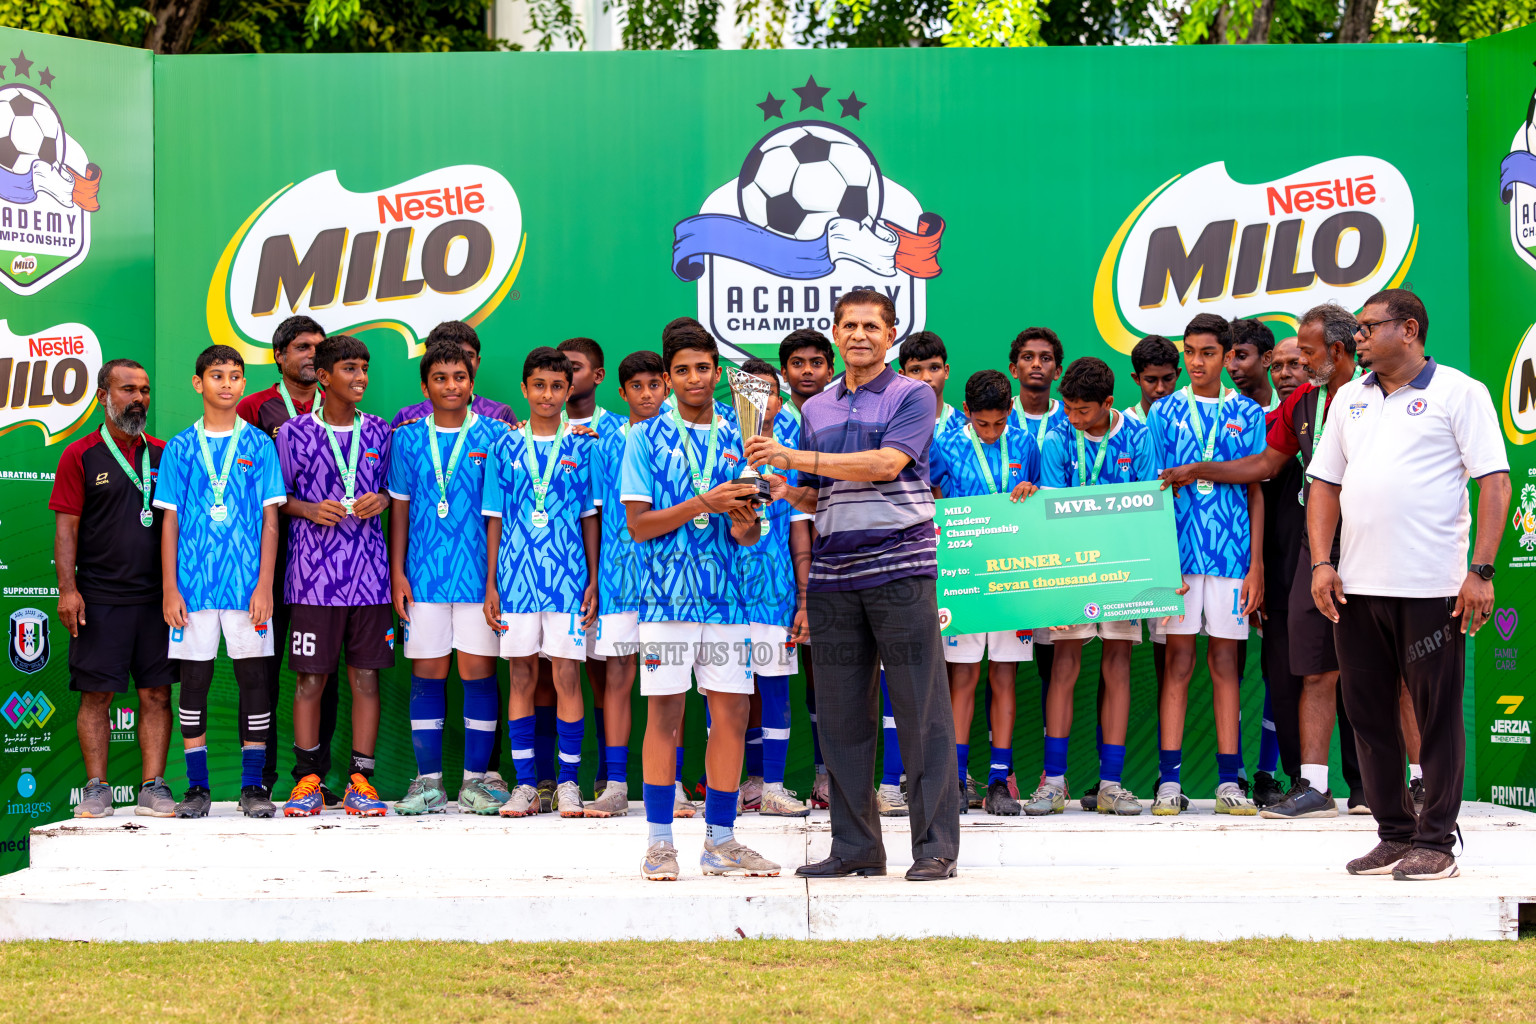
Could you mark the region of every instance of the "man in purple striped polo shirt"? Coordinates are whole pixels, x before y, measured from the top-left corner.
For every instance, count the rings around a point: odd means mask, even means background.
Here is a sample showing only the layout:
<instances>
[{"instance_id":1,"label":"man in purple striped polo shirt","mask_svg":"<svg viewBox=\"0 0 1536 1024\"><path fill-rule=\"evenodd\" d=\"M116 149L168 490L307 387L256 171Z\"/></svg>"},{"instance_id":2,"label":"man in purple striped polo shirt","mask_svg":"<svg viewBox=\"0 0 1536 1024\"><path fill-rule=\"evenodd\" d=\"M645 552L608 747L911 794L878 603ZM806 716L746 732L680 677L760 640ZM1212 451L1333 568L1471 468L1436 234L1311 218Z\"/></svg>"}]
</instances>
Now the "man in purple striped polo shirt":
<instances>
[{"instance_id":1,"label":"man in purple striped polo shirt","mask_svg":"<svg viewBox=\"0 0 1536 1024\"><path fill-rule=\"evenodd\" d=\"M791 449L764 435L751 438L745 447L749 463L798 471L800 487L789 487L781 474L769 477L774 495L817 517L807 590L819 722L831 787L832 850L829 859L796 869L801 876L884 875L886 860L872 785L880 710L879 672L883 662L908 780L913 859L908 880L952 878L958 853L959 792L953 781L954 738L936 604L936 534L927 465L937 406L928 384L896 374L884 361L896 335L894 304L886 295L859 288L838 298L832 335L846 366L845 378L804 403L800 449Z\"/></svg>"}]
</instances>

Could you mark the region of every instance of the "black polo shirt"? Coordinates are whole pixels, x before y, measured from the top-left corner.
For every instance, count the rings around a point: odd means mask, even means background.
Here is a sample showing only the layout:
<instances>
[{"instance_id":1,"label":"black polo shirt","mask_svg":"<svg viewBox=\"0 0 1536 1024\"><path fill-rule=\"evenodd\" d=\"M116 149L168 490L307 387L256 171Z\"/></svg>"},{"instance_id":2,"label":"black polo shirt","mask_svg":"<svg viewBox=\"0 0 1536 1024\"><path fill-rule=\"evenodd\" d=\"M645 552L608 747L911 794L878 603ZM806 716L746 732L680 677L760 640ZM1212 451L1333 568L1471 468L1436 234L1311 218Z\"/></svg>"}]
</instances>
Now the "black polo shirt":
<instances>
[{"instance_id":1,"label":"black polo shirt","mask_svg":"<svg viewBox=\"0 0 1536 1024\"><path fill-rule=\"evenodd\" d=\"M141 492L123 471L97 430L71 443L62 453L49 504L53 511L79 517L76 577L79 593L88 602L112 605L159 603L163 597L160 552L162 510L152 507L152 526L146 529L139 519L144 506ZM152 488L165 443L146 434L138 437L128 449L118 446L138 474L141 470L145 443L149 446Z\"/></svg>"}]
</instances>

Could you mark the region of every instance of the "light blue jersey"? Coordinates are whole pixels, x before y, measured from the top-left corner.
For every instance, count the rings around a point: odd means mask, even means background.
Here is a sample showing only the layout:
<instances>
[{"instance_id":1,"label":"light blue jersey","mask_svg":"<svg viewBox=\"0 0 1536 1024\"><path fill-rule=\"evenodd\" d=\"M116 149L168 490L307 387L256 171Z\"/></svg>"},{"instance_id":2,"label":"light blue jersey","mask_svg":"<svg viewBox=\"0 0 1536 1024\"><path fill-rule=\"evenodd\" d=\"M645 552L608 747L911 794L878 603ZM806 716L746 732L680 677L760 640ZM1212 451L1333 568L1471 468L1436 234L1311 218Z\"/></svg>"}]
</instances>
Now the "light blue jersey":
<instances>
[{"instance_id":1,"label":"light blue jersey","mask_svg":"<svg viewBox=\"0 0 1536 1024\"><path fill-rule=\"evenodd\" d=\"M1058 399L1051 399L1046 415L1037 417L1023 413L1020 400L1015 396L1009 416L1009 425L1026 429L1034 439L1038 449L1043 449L1044 439L1050 432L1059 426L1069 428L1070 424L1063 403Z\"/></svg>"},{"instance_id":2,"label":"light blue jersey","mask_svg":"<svg viewBox=\"0 0 1536 1024\"><path fill-rule=\"evenodd\" d=\"M689 520L671 532L638 545L643 562L640 621L675 621L701 623L744 623L748 621L736 572L738 544L731 535L728 515L710 514L702 529ZM676 506L695 496L688 458L682 445L688 445L702 474L707 463L707 425L690 425L685 439L668 411L629 431L622 474L622 500L649 502L654 510ZM717 462L703 483L706 490L735 478L741 468L742 444L734 416L719 416Z\"/></svg>"},{"instance_id":3,"label":"light blue jersey","mask_svg":"<svg viewBox=\"0 0 1536 1024\"><path fill-rule=\"evenodd\" d=\"M535 439L533 446L537 472L543 476L552 457L558 459L551 472L540 521L535 492L534 469L530 469L524 434L520 431L507 431L495 444L484 478L481 512L503 519L497 566L498 589L503 613L516 614L550 611L561 613L578 613L589 580L581 519L597 512L591 477L598 441L588 436L567 433L556 451L554 438Z\"/></svg>"},{"instance_id":4,"label":"light blue jersey","mask_svg":"<svg viewBox=\"0 0 1536 1024\"><path fill-rule=\"evenodd\" d=\"M1102 440L1097 442L1084 436L1084 457L1080 479L1076 429L1069 425L1064 429L1057 427L1048 434L1041 456L1040 486L1051 488L1062 488L1154 480L1158 474L1153 462L1148 427L1124 415L1119 415ZM1101 445L1107 446L1096 480L1094 473Z\"/></svg>"},{"instance_id":5,"label":"light blue jersey","mask_svg":"<svg viewBox=\"0 0 1536 1024\"><path fill-rule=\"evenodd\" d=\"M1153 466L1156 471L1205 460L1202 442L1214 425L1216 432L1212 461L1228 461L1263 452L1266 446L1265 411L1250 398L1224 388L1225 402L1217 419L1217 398L1196 398L1194 404L1199 420L1198 434L1193 423L1184 388L1157 401L1147 417ZM1186 574L1202 574L1242 579L1249 569L1251 537L1246 485L1216 484L1205 494L1194 483L1180 489L1174 501L1182 570Z\"/></svg>"},{"instance_id":6,"label":"light blue jersey","mask_svg":"<svg viewBox=\"0 0 1536 1024\"><path fill-rule=\"evenodd\" d=\"M604 416L603 429L597 442L593 478L596 501L602 512L602 536L599 566L599 615L638 611L640 599L642 573L639 550L629 533L626 510L621 498L623 466L628 432L644 425L629 426L627 421Z\"/></svg>"},{"instance_id":7,"label":"light blue jersey","mask_svg":"<svg viewBox=\"0 0 1536 1024\"><path fill-rule=\"evenodd\" d=\"M791 522L796 518L811 518L800 513L786 500L780 499L770 503L760 517L762 533L758 543L749 547L737 547L737 572L741 591L746 601L746 614L749 622L791 627L798 603L798 588L789 542ZM773 437L781 444L791 448L798 440L799 422L781 409L773 423ZM791 470L787 475L790 486L798 486L798 474Z\"/></svg>"},{"instance_id":8,"label":"light blue jersey","mask_svg":"<svg viewBox=\"0 0 1536 1024\"><path fill-rule=\"evenodd\" d=\"M934 440L933 450L939 453L937 458L930 457L930 464L940 467L932 481L944 498L981 496L993 493L971 440L972 434L968 424L963 428L947 432ZM1009 494L1020 482L1038 483L1040 471L1040 453L1031 434L1010 424L996 442L980 446L997 493Z\"/></svg>"},{"instance_id":9,"label":"light blue jersey","mask_svg":"<svg viewBox=\"0 0 1536 1024\"><path fill-rule=\"evenodd\" d=\"M439 462L446 476L461 428L435 428L431 415L395 431L391 444L388 489L392 497L411 502L405 568L414 601L425 603L481 603L484 599L487 545L485 521L481 508L485 471L497 442L508 433L505 422L478 414L468 430L457 466L446 480L448 516L437 515L441 496L427 443L430 432L439 449Z\"/></svg>"},{"instance_id":10,"label":"light blue jersey","mask_svg":"<svg viewBox=\"0 0 1536 1024\"><path fill-rule=\"evenodd\" d=\"M229 432L206 435L216 474L222 469L230 443L236 446L222 501L224 519L215 522L209 511L215 504L214 489L201 452L195 425L180 432L167 443L159 468L154 505L178 512L177 585L189 613L204 610L246 610L259 578L265 506L284 503L286 494L275 446L265 433L237 419L237 433L232 442Z\"/></svg>"}]
</instances>

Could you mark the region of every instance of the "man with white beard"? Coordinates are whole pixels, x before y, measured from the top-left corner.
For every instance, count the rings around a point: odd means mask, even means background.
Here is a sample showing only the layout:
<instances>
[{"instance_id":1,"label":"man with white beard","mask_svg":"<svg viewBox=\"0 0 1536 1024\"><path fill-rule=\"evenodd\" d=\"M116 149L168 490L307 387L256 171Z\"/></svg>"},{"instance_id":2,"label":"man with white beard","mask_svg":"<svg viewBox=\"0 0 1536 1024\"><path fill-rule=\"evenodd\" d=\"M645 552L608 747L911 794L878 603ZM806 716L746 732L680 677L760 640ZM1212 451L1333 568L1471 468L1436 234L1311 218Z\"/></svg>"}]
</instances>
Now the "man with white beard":
<instances>
[{"instance_id":1,"label":"man with white beard","mask_svg":"<svg viewBox=\"0 0 1536 1024\"><path fill-rule=\"evenodd\" d=\"M149 376L139 362L115 358L99 370L97 400L105 410L103 427L71 443L62 454L49 504L56 515L55 558L59 594L58 617L70 635L68 662L72 689L80 694L76 728L88 780L74 814L79 817L103 817L113 814L113 788L108 780L109 716L115 694L126 694L131 679L138 691L137 733L143 768L135 813L161 817L172 817L175 801L163 778L171 726L170 697L174 679L168 657L168 628L162 616L161 511L152 506L153 488L165 442L144 433L150 396Z\"/></svg>"}]
</instances>

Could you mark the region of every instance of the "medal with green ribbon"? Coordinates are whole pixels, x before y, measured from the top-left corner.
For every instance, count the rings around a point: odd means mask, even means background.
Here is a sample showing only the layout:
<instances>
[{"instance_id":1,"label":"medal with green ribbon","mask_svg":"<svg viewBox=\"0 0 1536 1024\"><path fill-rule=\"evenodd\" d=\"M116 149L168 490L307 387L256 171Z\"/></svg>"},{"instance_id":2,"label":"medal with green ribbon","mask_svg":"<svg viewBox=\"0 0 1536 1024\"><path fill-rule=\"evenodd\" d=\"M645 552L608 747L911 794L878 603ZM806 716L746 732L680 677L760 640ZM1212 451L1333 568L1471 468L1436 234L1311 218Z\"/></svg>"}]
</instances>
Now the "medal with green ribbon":
<instances>
[{"instance_id":1,"label":"medal with green ribbon","mask_svg":"<svg viewBox=\"0 0 1536 1024\"><path fill-rule=\"evenodd\" d=\"M149 445L145 443L142 461L142 476L134 472L131 464L118 447L104 424L100 429L101 438L121 468L133 484L141 492L143 504L138 518L143 527L151 527L153 523L153 514L150 507L151 501L151 471Z\"/></svg>"},{"instance_id":2,"label":"medal with green ribbon","mask_svg":"<svg viewBox=\"0 0 1536 1024\"><path fill-rule=\"evenodd\" d=\"M954 407L948 403L944 403L938 417L936 432L942 432L945 428L955 413Z\"/></svg>"},{"instance_id":3,"label":"medal with green ribbon","mask_svg":"<svg viewBox=\"0 0 1536 1024\"><path fill-rule=\"evenodd\" d=\"M460 461L467 438L477 419L477 415L471 410L467 415L459 430L452 449L445 472L436 438L435 420L429 416L427 420L428 444L436 483L440 497L436 510L438 518L444 519L449 515L448 488L452 477Z\"/></svg>"},{"instance_id":4,"label":"medal with green ribbon","mask_svg":"<svg viewBox=\"0 0 1536 1024\"><path fill-rule=\"evenodd\" d=\"M361 433L362 417L360 413L354 412L350 449L348 455L344 458L333 427L321 414L317 416L325 430L344 488L344 496L341 502L347 514L351 516L355 500L355 488L361 450Z\"/></svg>"},{"instance_id":5,"label":"medal with green ribbon","mask_svg":"<svg viewBox=\"0 0 1536 1024\"><path fill-rule=\"evenodd\" d=\"M1319 395L1316 410L1316 424L1313 440L1312 449L1314 456L1321 445L1326 425L1327 412L1329 405L1328 386L1327 382L1318 389ZM1298 490L1298 500L1300 504L1305 505L1306 488L1304 484L1302 489ZM1357 364L1350 380L1358 379L1361 375L1363 369ZM1297 460L1305 467L1300 451L1297 451Z\"/></svg>"},{"instance_id":6,"label":"medal with green ribbon","mask_svg":"<svg viewBox=\"0 0 1536 1024\"><path fill-rule=\"evenodd\" d=\"M1203 452L1200 461L1207 462L1213 461L1214 451L1226 399L1233 392L1218 385L1218 397L1209 433L1203 431L1192 386L1186 385L1182 390L1187 406L1189 420L1197 442ZM1196 485L1197 491L1202 494L1211 494L1214 489L1214 483L1208 480L1197 480Z\"/></svg>"},{"instance_id":7,"label":"medal with green ribbon","mask_svg":"<svg viewBox=\"0 0 1536 1024\"><path fill-rule=\"evenodd\" d=\"M705 465L701 471L693 451L690 428L683 420L675 404L670 412L680 435L680 445L688 461L692 486L697 496L702 497L708 490L708 483L712 478L718 456L718 430L720 418L711 407ZM709 524L709 516L706 511L693 518L692 523L696 529L705 529Z\"/></svg>"},{"instance_id":8,"label":"medal with green ribbon","mask_svg":"<svg viewBox=\"0 0 1536 1024\"><path fill-rule=\"evenodd\" d=\"M1111 422L1100 441L1090 477L1086 467L1086 444L1084 431L1074 429L1077 453L1076 470L1077 486L1094 485L1098 484L1108 448L1108 437L1114 425L1113 412Z\"/></svg>"},{"instance_id":9,"label":"medal with green ribbon","mask_svg":"<svg viewBox=\"0 0 1536 1024\"><path fill-rule=\"evenodd\" d=\"M973 426L968 424L962 431L970 442L978 460L989 494L999 494L999 488L987 461L983 447L976 434ZM1002 476L1005 484L1009 477L1008 469L1010 461L1010 454L1007 448L1007 432L1006 427L998 441L1002 466Z\"/></svg>"},{"instance_id":10,"label":"medal with green ribbon","mask_svg":"<svg viewBox=\"0 0 1536 1024\"><path fill-rule=\"evenodd\" d=\"M238 439L245 422L237 417L222 462L222 468L216 472L203 420L199 418L194 424L204 465L209 477L210 485L213 492L213 501L208 510L210 518L215 522L222 523L227 518L228 510L224 502L224 495L235 458Z\"/></svg>"},{"instance_id":11,"label":"medal with green ribbon","mask_svg":"<svg viewBox=\"0 0 1536 1024\"><path fill-rule=\"evenodd\" d=\"M539 469L538 458L530 421L525 422L521 430L525 440L524 462L530 474L535 500L534 510L530 514L530 524L537 529L545 529L549 523L549 516L545 510L546 499L555 468L559 461L560 448L568 429L567 414L562 410L558 431L552 443L548 461L543 470Z\"/></svg>"}]
</instances>

